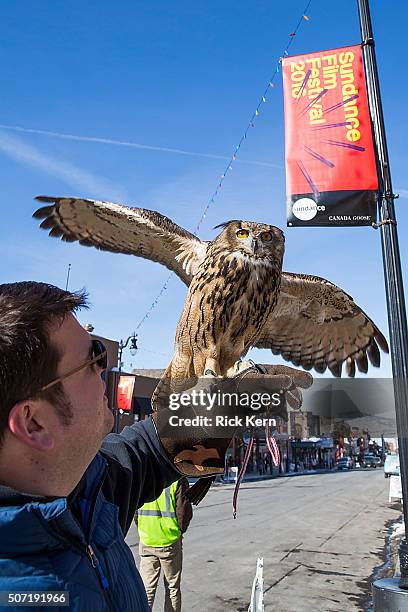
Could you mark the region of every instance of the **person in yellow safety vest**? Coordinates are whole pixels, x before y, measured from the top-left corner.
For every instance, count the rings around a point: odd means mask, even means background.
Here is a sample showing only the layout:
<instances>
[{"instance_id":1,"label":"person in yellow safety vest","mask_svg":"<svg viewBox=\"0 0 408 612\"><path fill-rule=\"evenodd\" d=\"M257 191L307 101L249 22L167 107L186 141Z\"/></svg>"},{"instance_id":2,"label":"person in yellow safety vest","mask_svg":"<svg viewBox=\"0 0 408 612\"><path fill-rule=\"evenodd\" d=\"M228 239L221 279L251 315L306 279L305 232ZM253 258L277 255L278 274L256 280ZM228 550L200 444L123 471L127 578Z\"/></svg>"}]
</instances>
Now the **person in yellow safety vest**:
<instances>
[{"instance_id":1,"label":"person in yellow safety vest","mask_svg":"<svg viewBox=\"0 0 408 612\"><path fill-rule=\"evenodd\" d=\"M149 606L152 608L161 569L163 569L163 574L165 593L164 612L181 612L181 590L180 586L182 566L182 535L187 529L192 517L192 507L186 496L189 486L188 480L184 477L165 489L155 501L145 503L137 512L135 519L137 523L139 533L140 573L146 589Z\"/></svg>"}]
</instances>

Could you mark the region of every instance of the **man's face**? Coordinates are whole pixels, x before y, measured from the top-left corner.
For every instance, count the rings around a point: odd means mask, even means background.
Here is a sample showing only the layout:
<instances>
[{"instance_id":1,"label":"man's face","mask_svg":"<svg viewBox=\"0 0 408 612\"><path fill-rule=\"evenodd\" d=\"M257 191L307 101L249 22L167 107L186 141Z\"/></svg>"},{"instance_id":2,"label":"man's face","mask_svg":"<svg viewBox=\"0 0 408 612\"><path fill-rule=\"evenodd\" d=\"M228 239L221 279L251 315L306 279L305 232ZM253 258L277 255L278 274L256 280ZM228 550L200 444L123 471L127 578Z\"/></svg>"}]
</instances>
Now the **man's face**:
<instances>
[{"instance_id":1,"label":"man's face","mask_svg":"<svg viewBox=\"0 0 408 612\"><path fill-rule=\"evenodd\" d=\"M108 406L105 383L101 377L102 370L98 364L92 364L62 381L64 393L71 406L72 419L68 425L61 424L59 429L58 444L61 455L67 460L68 469L71 462L72 467L86 469L99 449L103 439L111 430L113 426L113 416ZM61 376L92 357L91 337L81 326L73 315L68 315L62 323L51 326L49 331L51 343L57 347L61 356L58 366L57 375Z\"/></svg>"}]
</instances>

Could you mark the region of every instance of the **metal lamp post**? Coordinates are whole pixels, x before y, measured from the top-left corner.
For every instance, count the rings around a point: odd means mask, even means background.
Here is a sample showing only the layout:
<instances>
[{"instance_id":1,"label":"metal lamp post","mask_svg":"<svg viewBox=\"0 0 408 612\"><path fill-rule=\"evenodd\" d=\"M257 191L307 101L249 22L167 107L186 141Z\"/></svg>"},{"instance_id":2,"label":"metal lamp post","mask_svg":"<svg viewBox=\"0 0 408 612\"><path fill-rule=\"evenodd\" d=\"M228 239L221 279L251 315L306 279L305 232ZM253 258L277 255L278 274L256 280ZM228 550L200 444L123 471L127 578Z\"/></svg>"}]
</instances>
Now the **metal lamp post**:
<instances>
[{"instance_id":1,"label":"metal lamp post","mask_svg":"<svg viewBox=\"0 0 408 612\"><path fill-rule=\"evenodd\" d=\"M391 611L407 609L408 601L408 588L408 409L408 335L403 283L397 231L397 223L394 205L395 196L393 192L379 82L369 4L369 0L358 0L358 5L370 111L377 152L377 164L380 183L378 202L383 260L384 273L390 337L391 359L393 376L396 416L399 444L401 478L405 527L405 539L401 543L399 550L401 573L400 583L383 586L379 580L374 585L374 609Z\"/></svg>"},{"instance_id":2,"label":"metal lamp post","mask_svg":"<svg viewBox=\"0 0 408 612\"><path fill-rule=\"evenodd\" d=\"M131 354L135 354L138 349L137 342L137 336L134 331L126 340L120 340L118 350L118 378L116 388L115 400L114 417L114 432L117 433L119 432L119 428L120 410L118 406L118 394L117 389L120 381L120 377L122 369L123 364L122 359L123 350L127 347L130 341L130 350Z\"/></svg>"}]
</instances>

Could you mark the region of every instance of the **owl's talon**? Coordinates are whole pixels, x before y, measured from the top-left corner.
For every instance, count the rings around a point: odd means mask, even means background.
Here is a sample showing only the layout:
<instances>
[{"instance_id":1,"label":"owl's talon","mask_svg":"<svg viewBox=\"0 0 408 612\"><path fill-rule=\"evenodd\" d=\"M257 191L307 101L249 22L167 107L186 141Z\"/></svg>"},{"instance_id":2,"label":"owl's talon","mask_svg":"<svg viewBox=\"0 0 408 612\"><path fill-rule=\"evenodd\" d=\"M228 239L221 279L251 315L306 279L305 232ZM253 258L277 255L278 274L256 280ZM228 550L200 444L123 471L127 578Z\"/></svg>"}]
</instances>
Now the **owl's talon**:
<instances>
[{"instance_id":1,"label":"owl's talon","mask_svg":"<svg viewBox=\"0 0 408 612\"><path fill-rule=\"evenodd\" d=\"M204 377L207 377L216 378L216 374L210 369L206 369L204 372Z\"/></svg>"},{"instance_id":2,"label":"owl's talon","mask_svg":"<svg viewBox=\"0 0 408 612\"><path fill-rule=\"evenodd\" d=\"M251 360L241 361L243 360L237 360L234 365L229 368L226 373L227 377L233 377L240 373L241 372L254 367L257 367L255 363Z\"/></svg>"}]
</instances>

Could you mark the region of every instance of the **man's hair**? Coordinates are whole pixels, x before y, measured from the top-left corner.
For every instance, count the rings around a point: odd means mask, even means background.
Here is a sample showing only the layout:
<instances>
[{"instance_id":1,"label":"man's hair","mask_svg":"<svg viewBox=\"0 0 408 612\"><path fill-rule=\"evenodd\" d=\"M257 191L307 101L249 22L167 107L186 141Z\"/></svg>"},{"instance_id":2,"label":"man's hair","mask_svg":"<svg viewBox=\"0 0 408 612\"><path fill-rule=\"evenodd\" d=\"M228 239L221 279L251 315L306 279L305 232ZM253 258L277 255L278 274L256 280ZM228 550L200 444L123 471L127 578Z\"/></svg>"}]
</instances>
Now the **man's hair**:
<instances>
[{"instance_id":1,"label":"man's hair","mask_svg":"<svg viewBox=\"0 0 408 612\"><path fill-rule=\"evenodd\" d=\"M71 293L48 284L31 281L0 285L0 446L7 426L10 411L17 402L25 399L42 397L53 404L63 423L68 424L72 417L71 407L63 391L62 384L58 383L44 392L38 392L41 388L57 377L58 364L61 357L58 350L50 341L48 330L49 325L58 320L62 321L69 314L82 307L87 307L86 292Z\"/></svg>"}]
</instances>

